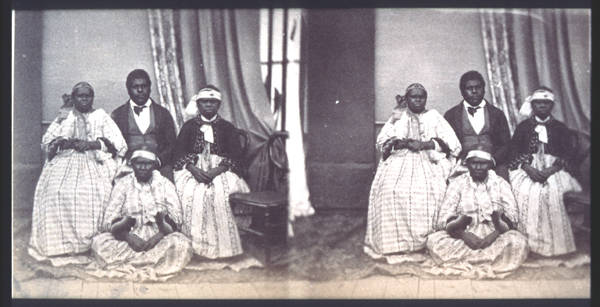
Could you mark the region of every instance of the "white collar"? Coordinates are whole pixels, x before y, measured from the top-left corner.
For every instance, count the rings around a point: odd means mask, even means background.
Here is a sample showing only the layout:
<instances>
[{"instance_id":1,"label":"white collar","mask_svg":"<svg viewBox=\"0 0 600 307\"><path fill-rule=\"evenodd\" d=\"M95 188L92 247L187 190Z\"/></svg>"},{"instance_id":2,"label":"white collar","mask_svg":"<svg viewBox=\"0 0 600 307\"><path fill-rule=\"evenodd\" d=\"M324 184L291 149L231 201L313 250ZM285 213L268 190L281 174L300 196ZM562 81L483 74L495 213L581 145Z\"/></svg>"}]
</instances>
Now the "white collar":
<instances>
[{"instance_id":1,"label":"white collar","mask_svg":"<svg viewBox=\"0 0 600 307\"><path fill-rule=\"evenodd\" d=\"M131 109L133 109L135 107L139 107L137 106L142 107L140 106L150 107L151 103L152 105L152 100L149 98L146 102L145 104L141 105L141 106L137 104L132 100L130 99L129 101Z\"/></svg>"},{"instance_id":2,"label":"white collar","mask_svg":"<svg viewBox=\"0 0 600 307\"><path fill-rule=\"evenodd\" d=\"M463 104L465 109L468 110L467 108L470 107L479 107L484 108L486 105L487 101L484 99L483 98L479 105L475 106L470 105L466 100L463 100Z\"/></svg>"},{"instance_id":3,"label":"white collar","mask_svg":"<svg viewBox=\"0 0 600 307\"><path fill-rule=\"evenodd\" d=\"M215 119L216 121L217 115L216 113L211 119L208 119L202 115L200 115L202 120L206 122L213 122Z\"/></svg>"},{"instance_id":4,"label":"white collar","mask_svg":"<svg viewBox=\"0 0 600 307\"><path fill-rule=\"evenodd\" d=\"M549 116L545 119L543 120L536 116L534 116L535 119L537 123L544 123L550 120L550 116Z\"/></svg>"}]
</instances>

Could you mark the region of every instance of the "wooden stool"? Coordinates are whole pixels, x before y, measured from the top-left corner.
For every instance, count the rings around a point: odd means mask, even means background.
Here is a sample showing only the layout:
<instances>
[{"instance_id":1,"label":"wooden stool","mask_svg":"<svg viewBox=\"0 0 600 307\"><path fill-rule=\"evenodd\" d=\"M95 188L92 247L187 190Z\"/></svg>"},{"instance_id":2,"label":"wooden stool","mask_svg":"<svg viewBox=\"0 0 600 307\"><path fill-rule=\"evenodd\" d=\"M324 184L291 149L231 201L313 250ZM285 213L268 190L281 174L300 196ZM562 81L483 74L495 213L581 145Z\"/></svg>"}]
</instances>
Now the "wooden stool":
<instances>
[{"instance_id":1,"label":"wooden stool","mask_svg":"<svg viewBox=\"0 0 600 307\"><path fill-rule=\"evenodd\" d=\"M251 219L249 226L238 225L239 230L257 239L261 243L265 256L265 265L268 266L271 262L271 248L283 245L287 245L287 232L288 210L287 206L288 200L286 195L282 193L270 191L265 191L261 192L239 193L232 193L229 197L230 204L234 213L237 212L247 212Z\"/></svg>"}]
</instances>

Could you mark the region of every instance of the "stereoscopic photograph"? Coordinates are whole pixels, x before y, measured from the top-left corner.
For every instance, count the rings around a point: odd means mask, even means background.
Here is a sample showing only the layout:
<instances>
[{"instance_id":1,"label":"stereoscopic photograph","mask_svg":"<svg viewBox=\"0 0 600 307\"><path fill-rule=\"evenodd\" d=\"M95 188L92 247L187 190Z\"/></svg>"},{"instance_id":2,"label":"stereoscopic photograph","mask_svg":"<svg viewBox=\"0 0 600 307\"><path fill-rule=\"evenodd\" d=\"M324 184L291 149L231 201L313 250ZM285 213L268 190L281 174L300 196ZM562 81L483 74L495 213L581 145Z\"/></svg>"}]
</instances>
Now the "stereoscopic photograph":
<instances>
[{"instance_id":1,"label":"stereoscopic photograph","mask_svg":"<svg viewBox=\"0 0 600 307\"><path fill-rule=\"evenodd\" d=\"M591 9L535 8L276 8L13 9L12 165L12 298L112 299L406 299L590 298Z\"/></svg>"}]
</instances>

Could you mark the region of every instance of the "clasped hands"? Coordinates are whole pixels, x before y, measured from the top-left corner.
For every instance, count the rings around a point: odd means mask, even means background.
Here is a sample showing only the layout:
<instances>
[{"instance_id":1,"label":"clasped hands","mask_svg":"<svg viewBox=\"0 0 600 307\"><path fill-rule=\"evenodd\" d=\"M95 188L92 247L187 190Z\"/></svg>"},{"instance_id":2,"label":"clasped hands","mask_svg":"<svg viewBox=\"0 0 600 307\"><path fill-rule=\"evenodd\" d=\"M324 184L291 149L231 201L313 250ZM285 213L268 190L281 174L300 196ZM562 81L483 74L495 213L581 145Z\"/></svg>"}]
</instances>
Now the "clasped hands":
<instances>
[{"instance_id":1,"label":"clasped hands","mask_svg":"<svg viewBox=\"0 0 600 307\"><path fill-rule=\"evenodd\" d=\"M207 184L211 182L215 178L226 170L224 166L220 166L204 171L202 169L191 164L187 164L186 168L199 183L203 183Z\"/></svg>"},{"instance_id":2,"label":"clasped hands","mask_svg":"<svg viewBox=\"0 0 600 307\"><path fill-rule=\"evenodd\" d=\"M175 231L165 220L167 214L161 211L156 214L155 219L159 230L160 231L146 241L131 232L131 228L135 225L136 221L134 218L129 216L122 219L114 224L111 230L114 237L118 240L127 242L132 249L137 252L147 251L153 248L161 240L167 235Z\"/></svg>"},{"instance_id":3,"label":"clasped hands","mask_svg":"<svg viewBox=\"0 0 600 307\"><path fill-rule=\"evenodd\" d=\"M535 168L530 165L526 164L523 165L522 168L527 174L534 182L543 183L545 183L550 176L557 172L562 168L560 164L556 163L555 164L549 167L539 170Z\"/></svg>"},{"instance_id":4,"label":"clasped hands","mask_svg":"<svg viewBox=\"0 0 600 307\"><path fill-rule=\"evenodd\" d=\"M384 160L388 157L393 149L399 150L400 149L408 149L414 152L417 152L423 150L435 149L435 144L432 140L426 141L421 141L409 138L404 138L400 139L395 137L392 137L385 142L383 146L383 154Z\"/></svg>"},{"instance_id":5,"label":"clasped hands","mask_svg":"<svg viewBox=\"0 0 600 307\"><path fill-rule=\"evenodd\" d=\"M454 238L463 240L468 247L474 250L487 248L489 246L503 233L509 230L508 226L500 220L502 212L498 211L494 211L492 214L492 220L494 227L494 231L483 238L479 237L470 231L466 231L466 227L471 223L472 219L471 217L464 215L460 216L452 225L447 227L447 232Z\"/></svg>"},{"instance_id":6,"label":"clasped hands","mask_svg":"<svg viewBox=\"0 0 600 307\"><path fill-rule=\"evenodd\" d=\"M59 138L51 145L55 147L51 149L55 152L58 147L61 147L63 150L68 149L74 149L79 152L83 152L89 150L94 150L101 149L100 141L96 140L97 141L89 141L72 138L67 139L65 138Z\"/></svg>"}]
</instances>

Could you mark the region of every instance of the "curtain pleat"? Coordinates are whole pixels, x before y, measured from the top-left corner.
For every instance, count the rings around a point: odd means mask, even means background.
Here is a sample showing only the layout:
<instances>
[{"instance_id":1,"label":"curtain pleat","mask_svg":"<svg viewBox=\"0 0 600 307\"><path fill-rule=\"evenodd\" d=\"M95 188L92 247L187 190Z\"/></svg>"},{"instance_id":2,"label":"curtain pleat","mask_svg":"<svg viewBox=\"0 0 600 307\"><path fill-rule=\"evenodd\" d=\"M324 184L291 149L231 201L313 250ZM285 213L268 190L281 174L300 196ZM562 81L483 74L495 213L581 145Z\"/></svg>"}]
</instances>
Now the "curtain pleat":
<instances>
[{"instance_id":1,"label":"curtain pleat","mask_svg":"<svg viewBox=\"0 0 600 307\"><path fill-rule=\"evenodd\" d=\"M571 35L579 35L578 41L589 39L582 30L587 30L580 24L570 23L567 14L574 14L560 9L515 9L513 10L482 10L480 14L484 48L493 104L501 108L507 116L511 132L522 118L517 112L524 98L540 86L547 86L555 92L556 101L553 115L571 128L589 133L590 123L589 78L582 78L574 74L574 67L579 66L590 67L589 60L582 57L587 52L578 52L578 57L573 57L573 50L590 47L573 45ZM573 18L585 17L583 12ZM569 28L577 26L577 31Z\"/></svg>"},{"instance_id":2,"label":"curtain pleat","mask_svg":"<svg viewBox=\"0 0 600 307\"><path fill-rule=\"evenodd\" d=\"M209 84L217 86L222 92L221 116L236 126L249 132L251 146L249 150L251 156L264 149L266 142L275 129L275 121L270 108L266 90L262 82L259 55L259 10L208 9L204 10L149 10L150 30L155 70L159 91L160 103L168 108L175 119L178 129L189 116L184 110L190 99L198 90ZM314 214L308 198L305 170L297 171L298 166L304 167L304 156L298 106L295 107L296 113L289 116L297 116L297 128L299 135L290 130L290 141L286 143L286 148L293 144L294 153L286 152L291 164L289 176L296 189L289 194L290 202L290 220L297 216ZM256 169L260 163L250 163L249 176L260 175L261 171ZM277 141L278 146L272 148L281 150L281 154L285 154L284 146ZM255 182L254 178L249 178L249 183Z\"/></svg>"},{"instance_id":3,"label":"curtain pleat","mask_svg":"<svg viewBox=\"0 0 600 307\"><path fill-rule=\"evenodd\" d=\"M175 18L176 13L172 10L148 10L152 52L160 104L168 109L174 120L177 132L178 132L183 123L184 98L178 60L179 56L178 46L174 28Z\"/></svg>"},{"instance_id":4,"label":"curtain pleat","mask_svg":"<svg viewBox=\"0 0 600 307\"><path fill-rule=\"evenodd\" d=\"M520 119L518 115L518 111L520 104L520 99L518 91L516 89L518 85L516 76L513 72L513 66L510 41L508 36L506 11L502 10L497 12L487 11L481 11L481 22L488 77L492 100L492 104L500 108L504 112L507 117L510 131L513 132Z\"/></svg>"}]
</instances>

